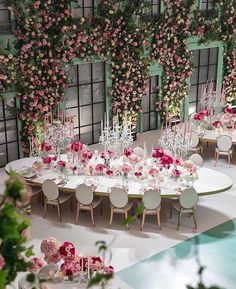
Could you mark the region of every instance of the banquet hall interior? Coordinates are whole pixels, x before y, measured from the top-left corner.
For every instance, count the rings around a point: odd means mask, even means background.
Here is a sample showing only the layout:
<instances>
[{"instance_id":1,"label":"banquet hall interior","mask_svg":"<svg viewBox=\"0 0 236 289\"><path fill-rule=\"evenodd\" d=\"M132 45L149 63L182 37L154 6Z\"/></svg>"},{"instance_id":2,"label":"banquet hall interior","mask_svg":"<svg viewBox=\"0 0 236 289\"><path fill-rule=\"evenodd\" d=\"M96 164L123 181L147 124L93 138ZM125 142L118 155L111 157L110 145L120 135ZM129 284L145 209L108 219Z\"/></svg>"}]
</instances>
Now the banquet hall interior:
<instances>
[{"instance_id":1,"label":"banquet hall interior","mask_svg":"<svg viewBox=\"0 0 236 289\"><path fill-rule=\"evenodd\" d=\"M235 187L236 159L236 0L138 0L0 0L0 289L65 289L96 288L129 289L236 289L236 191Z\"/></svg>"}]
</instances>

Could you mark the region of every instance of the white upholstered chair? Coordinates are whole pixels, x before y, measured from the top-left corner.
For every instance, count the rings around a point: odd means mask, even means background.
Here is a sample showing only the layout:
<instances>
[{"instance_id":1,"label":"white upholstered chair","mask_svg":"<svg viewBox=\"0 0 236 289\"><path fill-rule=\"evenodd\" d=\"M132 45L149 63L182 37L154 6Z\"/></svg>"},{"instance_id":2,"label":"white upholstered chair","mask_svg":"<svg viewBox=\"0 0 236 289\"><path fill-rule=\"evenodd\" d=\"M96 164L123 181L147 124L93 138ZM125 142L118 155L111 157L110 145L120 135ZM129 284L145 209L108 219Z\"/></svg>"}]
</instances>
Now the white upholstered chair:
<instances>
[{"instance_id":1,"label":"white upholstered chair","mask_svg":"<svg viewBox=\"0 0 236 289\"><path fill-rule=\"evenodd\" d=\"M95 226L94 211L94 209L98 207L102 200L102 198L94 196L94 192L90 186L84 184L80 184L76 189L76 191L75 193L77 201L78 201L77 206L76 220L78 221L79 220L79 216L80 210L83 210L90 211L91 215L91 218L93 226Z\"/></svg>"},{"instance_id":2,"label":"white upholstered chair","mask_svg":"<svg viewBox=\"0 0 236 289\"><path fill-rule=\"evenodd\" d=\"M201 167L202 167L204 162L202 156L196 153L192 155L189 157L189 161L190 159L196 166Z\"/></svg>"},{"instance_id":3,"label":"white upholstered chair","mask_svg":"<svg viewBox=\"0 0 236 289\"><path fill-rule=\"evenodd\" d=\"M159 226L160 230L161 228L160 219L161 201L161 197L159 192L151 189L145 191L142 200L144 207L142 218L141 231L143 228L144 224L146 215L156 215L157 217L157 222Z\"/></svg>"},{"instance_id":4,"label":"white upholstered chair","mask_svg":"<svg viewBox=\"0 0 236 289\"><path fill-rule=\"evenodd\" d=\"M133 149L133 153L139 157L142 157L143 159L144 155L144 149L140 147L136 147Z\"/></svg>"},{"instance_id":5,"label":"white upholstered chair","mask_svg":"<svg viewBox=\"0 0 236 289\"><path fill-rule=\"evenodd\" d=\"M124 214L125 215L125 219L127 219L128 215L128 212L131 208L133 204L133 201L129 201L127 193L125 190L117 187L115 187L111 189L109 196L111 213L110 214L110 225L112 224L113 218L113 214L116 213ZM129 228L129 226L127 223L127 228Z\"/></svg>"},{"instance_id":6,"label":"white upholstered chair","mask_svg":"<svg viewBox=\"0 0 236 289\"><path fill-rule=\"evenodd\" d=\"M200 140L198 134L196 132L192 131L191 134L191 146L190 150L196 152L194 153L198 153L203 154L203 146L200 142Z\"/></svg>"},{"instance_id":7,"label":"white upholstered chair","mask_svg":"<svg viewBox=\"0 0 236 289\"><path fill-rule=\"evenodd\" d=\"M44 203L44 217L46 216L48 205L52 205L57 207L58 213L58 217L60 221L62 221L61 212L61 205L67 201L71 200L71 209L72 211L73 202L73 198L72 200L73 194L66 193L60 192L59 194L58 186L51 180L46 180L43 182L42 189L45 198Z\"/></svg>"},{"instance_id":8,"label":"white upholstered chair","mask_svg":"<svg viewBox=\"0 0 236 289\"><path fill-rule=\"evenodd\" d=\"M226 135L221 135L217 140L217 147L215 149L215 161L216 159L215 166L216 166L220 155L228 156L228 161L230 167L230 165L233 152L232 145L232 141L231 137L230 137Z\"/></svg>"},{"instance_id":9,"label":"white upholstered chair","mask_svg":"<svg viewBox=\"0 0 236 289\"><path fill-rule=\"evenodd\" d=\"M179 228L182 217L182 214L186 213L192 215L195 227L197 230L196 215L196 208L198 201L198 195L195 189L193 188L186 188L188 189L184 189L181 194L178 201L176 201L172 202L171 208L170 211L170 219L172 215L172 209L173 209L178 212L178 220L177 231Z\"/></svg>"}]
</instances>

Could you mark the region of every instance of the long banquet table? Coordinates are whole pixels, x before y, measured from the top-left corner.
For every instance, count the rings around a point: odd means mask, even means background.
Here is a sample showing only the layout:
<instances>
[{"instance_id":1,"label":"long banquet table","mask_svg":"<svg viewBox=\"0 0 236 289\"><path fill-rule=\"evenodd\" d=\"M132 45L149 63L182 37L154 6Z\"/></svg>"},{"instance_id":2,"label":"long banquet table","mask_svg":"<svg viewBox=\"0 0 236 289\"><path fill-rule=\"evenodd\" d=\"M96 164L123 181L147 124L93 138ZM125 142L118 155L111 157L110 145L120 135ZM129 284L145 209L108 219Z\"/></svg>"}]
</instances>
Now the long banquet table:
<instances>
[{"instance_id":1,"label":"long banquet table","mask_svg":"<svg viewBox=\"0 0 236 289\"><path fill-rule=\"evenodd\" d=\"M193 183L198 195L206 195L218 193L228 190L232 187L233 183L231 179L227 175L209 168L201 167L198 172L199 179ZM67 182L57 186L61 191L68 192L74 192L77 186L80 184L90 180L96 184L95 194L101 196L108 196L111 187L122 184L122 180L121 177L92 176L86 176L70 174ZM180 183L171 179L169 179L160 183L161 196L166 198L171 197L177 197L180 193ZM34 161L39 160L36 158L24 158L8 163L5 168L6 172L8 173L12 170L18 172L31 167ZM132 198L142 198L145 186L145 182L143 183L135 179L129 179L127 187L128 191L128 196ZM41 186L44 181L48 179L57 179L61 176L57 170L50 169L48 170L44 170L40 176L39 175L27 180L30 184Z\"/></svg>"},{"instance_id":2,"label":"long banquet table","mask_svg":"<svg viewBox=\"0 0 236 289\"><path fill-rule=\"evenodd\" d=\"M211 142L216 143L218 136L217 136L215 131L213 130L205 130L204 134L199 134L199 136L200 140L208 142ZM232 139L232 143L235 144L236 144L236 129L234 129L231 136L230 136ZM221 134L224 135L224 133Z\"/></svg>"}]
</instances>

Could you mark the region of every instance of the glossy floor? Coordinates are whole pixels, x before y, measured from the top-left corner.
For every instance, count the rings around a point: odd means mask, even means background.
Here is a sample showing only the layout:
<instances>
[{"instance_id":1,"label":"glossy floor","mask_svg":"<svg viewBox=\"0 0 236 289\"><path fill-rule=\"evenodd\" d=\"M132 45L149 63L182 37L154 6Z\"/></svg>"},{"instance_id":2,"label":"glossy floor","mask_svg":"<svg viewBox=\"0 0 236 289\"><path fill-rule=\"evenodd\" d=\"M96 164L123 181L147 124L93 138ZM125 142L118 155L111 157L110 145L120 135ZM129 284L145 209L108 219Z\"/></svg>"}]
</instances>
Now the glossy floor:
<instances>
[{"instance_id":1,"label":"glossy floor","mask_svg":"<svg viewBox=\"0 0 236 289\"><path fill-rule=\"evenodd\" d=\"M96 227L92 228L89 214L85 213L81 214L80 223L75 223L75 209L71 213L69 204L65 204L62 211L63 223L58 222L56 209L50 208L46 219L42 218L43 209L41 204L34 200L32 206L32 213L30 217L32 223L30 244L34 245L36 254L40 255L39 245L41 240L49 236L54 236L62 241L67 240L73 242L76 246L79 253L92 255L97 253L97 249L94 245L97 240L105 240L110 246L110 250L112 254L111 264L115 267L116 273L122 270L121 275L118 274L114 283L114 288L127 288L144 289L155 288L168 289L167 283L161 283L162 275L158 275L158 279L152 279L159 267L172 278L173 270L167 262L158 263L161 255L157 254L161 252L171 260L171 251L163 252L166 250L200 233L232 219L236 217L236 212L235 208L236 200L236 190L234 185L230 190L216 195L201 197L198 205L197 214L198 230L193 229L193 224L191 219L187 217L183 218L183 221L179 231L176 231L177 215L174 215L170 221L169 216L169 205L167 200L163 202L161 214L162 230L158 229L154 216L147 217L144 230L140 231L140 224L139 220L135 221L128 232L122 225L122 216L114 216L114 222L112 226L108 226L109 214L109 207L106 201L103 203L104 209L103 217L99 215L99 209L96 213ZM214 146L209 144L209 147L205 147L204 157L205 161L204 166L223 172L232 178L235 185L236 166L236 154L234 154L233 161L230 169L225 159L221 159L217 167L214 167ZM195 267L191 268L187 265L178 265L179 270L176 270L176 280L181 279L189 281L189 277L196 281ZM138 137L138 143L142 145L145 140L150 150L151 144L156 145L158 138L158 132L155 131L143 134ZM209 254L209 261L219 265L217 271L223 276L230 281L230 277L226 274L227 268L222 266L225 259L223 253L217 262ZM135 264L144 264L142 260L147 260L147 273L143 274L143 282L135 281L130 284L130 278L134 279L140 272L140 265L136 267L129 267ZM235 241L235 236L234 232L228 231L228 237ZM158 268L154 265L148 266L151 255L154 256L152 262L157 264ZM1 170L0 179L2 183L5 177L3 169ZM189 254L187 258L193 262L195 261L193 254ZM127 267L127 276L130 271L132 276L126 279L125 273ZM219 235L219 239L224 242L228 239ZM191 243L187 243L187 247L191 247ZM173 288L182 289L182 287L170 287ZM159 288L158 284L165 284ZM163 282L166 280L163 274ZM175 256L173 262L177 261Z\"/></svg>"}]
</instances>

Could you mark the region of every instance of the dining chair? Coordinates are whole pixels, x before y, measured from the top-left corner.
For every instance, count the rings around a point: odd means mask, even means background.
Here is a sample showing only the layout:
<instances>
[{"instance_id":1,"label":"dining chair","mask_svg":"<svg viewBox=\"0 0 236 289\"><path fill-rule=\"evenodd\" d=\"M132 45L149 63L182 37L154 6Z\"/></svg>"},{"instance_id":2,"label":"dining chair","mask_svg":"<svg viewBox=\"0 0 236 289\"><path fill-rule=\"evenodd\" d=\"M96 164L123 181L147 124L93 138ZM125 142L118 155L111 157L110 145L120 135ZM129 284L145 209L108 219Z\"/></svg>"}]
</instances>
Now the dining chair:
<instances>
[{"instance_id":1,"label":"dining chair","mask_svg":"<svg viewBox=\"0 0 236 289\"><path fill-rule=\"evenodd\" d=\"M103 198L94 196L94 190L89 186L85 184L80 184L76 189L75 195L77 200L77 206L76 221L80 220L79 219L79 216L80 210L90 211L91 215L91 218L93 226L95 226L94 211L94 209L98 207L100 204Z\"/></svg>"},{"instance_id":2,"label":"dining chair","mask_svg":"<svg viewBox=\"0 0 236 289\"><path fill-rule=\"evenodd\" d=\"M128 197L126 190L117 187L113 187L115 188L112 188L109 195L110 205L111 212L110 213L110 223L109 223L111 226L113 219L113 214L115 213L124 214L126 220L128 217L128 211L132 208L133 202L134 201L129 200ZM129 230L129 226L127 223L127 227Z\"/></svg>"},{"instance_id":3,"label":"dining chair","mask_svg":"<svg viewBox=\"0 0 236 289\"><path fill-rule=\"evenodd\" d=\"M199 136L196 132L192 131L191 134L191 146L190 151L194 151L196 153L203 154L203 146L200 141Z\"/></svg>"},{"instance_id":4,"label":"dining chair","mask_svg":"<svg viewBox=\"0 0 236 289\"><path fill-rule=\"evenodd\" d=\"M133 149L133 153L139 157L142 157L143 159L144 155L144 149L140 147L136 147Z\"/></svg>"},{"instance_id":5,"label":"dining chair","mask_svg":"<svg viewBox=\"0 0 236 289\"><path fill-rule=\"evenodd\" d=\"M193 162L196 166L201 167L202 167L204 162L202 156L196 153L194 154L192 154L189 158L189 160Z\"/></svg>"},{"instance_id":6,"label":"dining chair","mask_svg":"<svg viewBox=\"0 0 236 289\"><path fill-rule=\"evenodd\" d=\"M228 156L228 158L229 168L231 165L231 160L233 152L232 145L232 138L226 135L221 135L217 140L217 146L215 149L215 157L216 163L215 161L215 166L217 165L218 161L220 155Z\"/></svg>"},{"instance_id":7,"label":"dining chair","mask_svg":"<svg viewBox=\"0 0 236 289\"><path fill-rule=\"evenodd\" d=\"M160 192L150 189L146 191L145 190L142 200L144 207L142 218L141 229L142 231L144 224L146 215L156 215L157 217L157 222L159 226L160 230L161 228L160 219L161 201L161 197Z\"/></svg>"},{"instance_id":8,"label":"dining chair","mask_svg":"<svg viewBox=\"0 0 236 289\"><path fill-rule=\"evenodd\" d=\"M185 213L192 215L195 227L197 230L196 215L196 208L198 201L198 195L195 189L193 188L187 188L182 191L178 201L173 201L170 208L170 219L172 216L172 209L174 209L178 214L178 219L177 230L179 230L180 222L181 224L182 215Z\"/></svg>"},{"instance_id":9,"label":"dining chair","mask_svg":"<svg viewBox=\"0 0 236 289\"><path fill-rule=\"evenodd\" d=\"M66 202L70 200L71 202L71 211L73 208L73 194L66 193L60 192L59 194L59 191L58 186L52 181L54 180L45 180L42 185L42 190L45 198L44 199L44 219L47 213L48 205L52 205L57 207L59 221L62 221L61 212L61 205Z\"/></svg>"}]
</instances>

